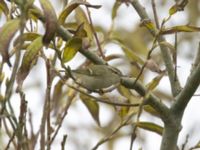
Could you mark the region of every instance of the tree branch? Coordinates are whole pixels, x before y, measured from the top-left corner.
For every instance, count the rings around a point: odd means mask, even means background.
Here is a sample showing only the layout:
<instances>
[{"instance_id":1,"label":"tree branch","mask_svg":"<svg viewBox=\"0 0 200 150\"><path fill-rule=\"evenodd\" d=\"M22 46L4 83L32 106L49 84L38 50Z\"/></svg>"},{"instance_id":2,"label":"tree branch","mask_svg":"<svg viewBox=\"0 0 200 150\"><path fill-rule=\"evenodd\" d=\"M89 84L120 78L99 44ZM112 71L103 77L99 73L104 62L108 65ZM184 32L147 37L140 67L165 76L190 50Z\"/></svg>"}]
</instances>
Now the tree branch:
<instances>
[{"instance_id":1,"label":"tree branch","mask_svg":"<svg viewBox=\"0 0 200 150\"><path fill-rule=\"evenodd\" d=\"M163 59L165 63L166 68L168 73L171 86L171 90L173 95L175 96L181 91L181 87L178 78L175 77L175 70L173 64L173 63L169 50L167 46L163 45L160 44L160 47ZM142 20L151 20L146 12L145 8L137 1L139 0L131 0L131 3L132 5L135 9ZM152 28L150 29L148 28L149 31L154 37L157 36L158 30L155 29L157 28ZM163 36L159 35L158 37L158 41L159 43L164 42L166 42L165 38Z\"/></svg>"},{"instance_id":2,"label":"tree branch","mask_svg":"<svg viewBox=\"0 0 200 150\"><path fill-rule=\"evenodd\" d=\"M180 94L176 97L176 101L177 100L171 108L172 110L173 111L177 113L183 113L185 108L186 108L187 105L191 98L192 97L199 86L200 84L200 62L197 67L196 67L188 78L187 82Z\"/></svg>"},{"instance_id":3,"label":"tree branch","mask_svg":"<svg viewBox=\"0 0 200 150\"><path fill-rule=\"evenodd\" d=\"M141 82L137 81L135 85L135 79L124 77L122 77L121 82L122 85L129 89L133 89L137 91L141 96L146 96L148 93L149 95L145 101L145 104L149 104L150 105L159 113L161 118L164 122L169 119L170 115L169 114L169 109L162 103L161 102L159 98L158 98L153 94L148 92L148 90L143 86Z\"/></svg>"}]
</instances>

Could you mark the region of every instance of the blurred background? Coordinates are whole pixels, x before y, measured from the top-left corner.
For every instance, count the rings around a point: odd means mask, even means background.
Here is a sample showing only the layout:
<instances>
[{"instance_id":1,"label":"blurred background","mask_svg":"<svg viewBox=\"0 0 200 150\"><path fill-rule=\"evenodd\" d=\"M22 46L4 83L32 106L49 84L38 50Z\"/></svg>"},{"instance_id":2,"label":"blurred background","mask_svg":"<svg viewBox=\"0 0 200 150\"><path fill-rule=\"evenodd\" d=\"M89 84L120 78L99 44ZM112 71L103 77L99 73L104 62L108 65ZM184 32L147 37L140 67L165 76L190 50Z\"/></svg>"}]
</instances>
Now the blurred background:
<instances>
[{"instance_id":1,"label":"blurred background","mask_svg":"<svg viewBox=\"0 0 200 150\"><path fill-rule=\"evenodd\" d=\"M117 55L117 59L110 59L107 63L119 69L124 75L132 77L137 77L143 63L146 59L147 54L153 43L153 38L145 28L141 26L140 18L132 6L124 3L120 5L115 14L113 8L115 4L115 0L86 0L90 3L96 5L101 5L101 9L96 9L90 8L91 17L99 38L102 42L101 46L107 57ZM59 131L53 143L52 149L60 149L61 142L63 138L63 135L67 134L66 149L71 150L89 150L96 145L97 142L111 133L120 123L124 117L120 108L100 103L99 106L99 117L100 127L97 123L83 103L77 95L74 99L70 107ZM40 122L43 110L46 84L45 65L43 59L38 59L38 63L32 70L24 83L24 91L28 102L27 129L30 132L36 133L40 126ZM177 71L182 87L186 83L187 77L190 73L191 68L194 57L199 46L200 37L198 32L196 33L178 33L177 62ZM200 105L199 88L195 95L191 100L185 112L182 124L183 127L179 137L178 143L181 148L185 143L185 150L195 145L200 139L200 129L199 127L200 121L199 117L200 113L199 107ZM173 15L169 21L165 25L165 27L171 27L177 25L185 25L200 26L199 18L200 10L200 1L190 0L184 11L181 11ZM132 130L132 125L126 125L119 130L113 137L113 138L99 147L98 150L129 150ZM159 134L138 128L137 131L137 137L133 145L134 150L140 149L147 150L159 150L159 146L162 138ZM54 88L52 94L53 107L52 112L52 126L56 126L59 117L63 112L66 104L71 94L76 94L70 89L64 86L60 86L62 92L59 96L53 97ZM173 100L171 93L168 77L164 76L153 93L161 98L164 103L169 106ZM158 16L160 23L169 16L169 10L175 3L174 1L160 0L155 0ZM161 120L147 111L143 111L140 117L140 121L148 121L164 126ZM85 57L78 53L72 60L64 65L75 69L85 62ZM140 80L145 84L149 84L158 74L147 69L145 69ZM159 46L153 51L152 58L158 65L161 69L165 69L160 53ZM19 95L14 93L10 102L13 107L16 114L19 114ZM115 90L105 96L113 100L124 100L124 96L119 91ZM62 12L64 1L60 0L50 0L56 10L57 16ZM154 20L151 1L147 0L139 0L145 7L151 19ZM70 27L67 23L71 23L78 20L75 11L66 20L66 27ZM0 144L5 146L9 139L3 130L0 133L1 139ZM166 40L173 45L175 41L175 34L170 34L165 36ZM142 59L135 63L133 56L131 57L126 53L130 51L138 57ZM138 108L134 108L135 114L130 121L135 122L137 117ZM45 32L42 24L38 22L39 31L42 35ZM48 57L52 57L53 52L50 48L46 53ZM4 24L5 17L1 14L0 25ZM7 78L11 75L8 67L5 67ZM52 82L59 87L59 79L57 78ZM134 100L141 99L132 90L131 93L135 96ZM97 47L94 41L91 50L96 51ZM40 7L39 2L35 0L35 4ZM1 93L6 92L2 86ZM35 149L39 149L39 144L36 145ZM85 7L80 7L86 12ZM33 129L30 125L30 121L33 125ZM57 67L60 67L58 63Z\"/></svg>"}]
</instances>

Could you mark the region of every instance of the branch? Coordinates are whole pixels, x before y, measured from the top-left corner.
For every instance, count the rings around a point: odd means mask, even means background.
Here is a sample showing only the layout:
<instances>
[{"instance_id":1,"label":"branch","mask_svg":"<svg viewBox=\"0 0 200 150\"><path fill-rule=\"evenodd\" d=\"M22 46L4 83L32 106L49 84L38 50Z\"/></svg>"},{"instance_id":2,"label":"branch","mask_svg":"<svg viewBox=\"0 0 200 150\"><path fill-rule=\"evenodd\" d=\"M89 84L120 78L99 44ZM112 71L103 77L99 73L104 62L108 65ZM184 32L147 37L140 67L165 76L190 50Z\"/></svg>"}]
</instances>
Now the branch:
<instances>
[{"instance_id":1,"label":"branch","mask_svg":"<svg viewBox=\"0 0 200 150\"><path fill-rule=\"evenodd\" d=\"M148 104L152 106L160 115L163 121L168 120L170 116L169 114L169 110L165 104L161 103L160 99L155 96L154 94L148 92L148 90L143 86L141 82L137 81L135 85L135 79L128 78L126 77L122 77L121 82L122 85L129 89L133 89L137 91L141 96L145 96L149 93L149 95L146 100L146 104Z\"/></svg>"},{"instance_id":2,"label":"branch","mask_svg":"<svg viewBox=\"0 0 200 150\"><path fill-rule=\"evenodd\" d=\"M160 47L163 59L165 63L166 68L168 73L171 86L172 94L175 96L180 92L181 88L178 78L176 80L175 74L175 70L173 64L173 62L171 57L170 52L167 46L163 45L160 44ZM132 5L135 9L142 20L142 21L146 20L150 20L149 16L148 15L145 10L145 8L137 1L139 0L131 0L131 3ZM158 30L157 30L154 28L147 28L149 31L154 37L157 36ZM158 37L158 41L159 43L164 42L166 42L165 38L163 36L159 35Z\"/></svg>"},{"instance_id":3,"label":"branch","mask_svg":"<svg viewBox=\"0 0 200 150\"><path fill-rule=\"evenodd\" d=\"M195 71L195 69L198 65L199 63L200 65L200 41L199 44L197 52L195 56L194 63L193 62L191 71L192 73L194 69Z\"/></svg>"},{"instance_id":4,"label":"branch","mask_svg":"<svg viewBox=\"0 0 200 150\"><path fill-rule=\"evenodd\" d=\"M187 82L183 89L180 93L176 98L177 101L172 106L171 110L177 113L183 113L185 108L186 108L187 105L191 98L192 97L199 86L200 84L200 62L198 65L193 71L189 77L188 76Z\"/></svg>"}]
</instances>

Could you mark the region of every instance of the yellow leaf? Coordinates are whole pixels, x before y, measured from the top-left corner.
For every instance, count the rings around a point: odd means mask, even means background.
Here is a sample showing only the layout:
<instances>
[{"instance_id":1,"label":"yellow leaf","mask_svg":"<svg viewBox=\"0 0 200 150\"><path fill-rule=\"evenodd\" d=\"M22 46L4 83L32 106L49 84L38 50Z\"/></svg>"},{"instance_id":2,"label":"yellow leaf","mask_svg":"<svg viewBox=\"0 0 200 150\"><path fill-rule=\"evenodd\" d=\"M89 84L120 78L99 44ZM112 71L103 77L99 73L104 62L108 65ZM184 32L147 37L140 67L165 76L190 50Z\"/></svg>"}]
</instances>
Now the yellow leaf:
<instances>
[{"instance_id":1,"label":"yellow leaf","mask_svg":"<svg viewBox=\"0 0 200 150\"><path fill-rule=\"evenodd\" d=\"M172 6L169 10L169 14L170 16L174 14L179 11L183 11L185 7L188 3L188 0L184 0L180 2L179 2Z\"/></svg>"},{"instance_id":2,"label":"yellow leaf","mask_svg":"<svg viewBox=\"0 0 200 150\"><path fill-rule=\"evenodd\" d=\"M162 136L163 129L164 128L156 124L148 122L138 122L137 121L136 126L146 130L151 131L158 134Z\"/></svg>"},{"instance_id":3,"label":"yellow leaf","mask_svg":"<svg viewBox=\"0 0 200 150\"><path fill-rule=\"evenodd\" d=\"M61 13L58 20L61 25L64 24L64 23L66 19L72 11L80 5L84 5L88 7L96 8L100 8L102 6L98 5L92 5L87 2L80 0L72 0L74 1L70 1L72 2L68 5L67 6Z\"/></svg>"},{"instance_id":4,"label":"yellow leaf","mask_svg":"<svg viewBox=\"0 0 200 150\"><path fill-rule=\"evenodd\" d=\"M120 6L121 6L121 2L117 1L115 1L115 2L112 9L112 20L114 20L117 14L117 11Z\"/></svg>"},{"instance_id":5,"label":"yellow leaf","mask_svg":"<svg viewBox=\"0 0 200 150\"><path fill-rule=\"evenodd\" d=\"M9 10L7 4L2 0L0 2L0 10L2 10L2 11L5 15L7 18L9 14Z\"/></svg>"},{"instance_id":6,"label":"yellow leaf","mask_svg":"<svg viewBox=\"0 0 200 150\"><path fill-rule=\"evenodd\" d=\"M160 81L164 75L164 73L161 74L154 78L151 82L146 85L147 89L149 90L153 90L157 87L160 82Z\"/></svg>"},{"instance_id":7,"label":"yellow leaf","mask_svg":"<svg viewBox=\"0 0 200 150\"><path fill-rule=\"evenodd\" d=\"M22 62L22 63L17 74L17 82L20 87L23 83L23 82L27 76L32 66L36 59L39 52L43 46L42 41L42 37L39 37L36 39L28 46L26 51L23 57Z\"/></svg>"},{"instance_id":8,"label":"yellow leaf","mask_svg":"<svg viewBox=\"0 0 200 150\"><path fill-rule=\"evenodd\" d=\"M143 108L145 111L153 115L154 116L160 117L159 113L151 106L149 105L144 105Z\"/></svg>"},{"instance_id":9,"label":"yellow leaf","mask_svg":"<svg viewBox=\"0 0 200 150\"><path fill-rule=\"evenodd\" d=\"M63 51L62 60L63 62L67 62L71 60L75 55L82 47L82 39L78 38L73 38L69 40L66 44Z\"/></svg>"},{"instance_id":10,"label":"yellow leaf","mask_svg":"<svg viewBox=\"0 0 200 150\"><path fill-rule=\"evenodd\" d=\"M80 7L77 7L76 10L76 15L75 13L77 21L79 24L83 24L84 25L84 29L87 33L87 35L90 41L94 40L93 39L93 32L89 22L85 13Z\"/></svg>"},{"instance_id":11,"label":"yellow leaf","mask_svg":"<svg viewBox=\"0 0 200 150\"><path fill-rule=\"evenodd\" d=\"M200 27L191 26L187 25L182 25L178 26L175 26L170 28L162 29L160 33L163 34L171 34L181 32L200 32Z\"/></svg>"},{"instance_id":12,"label":"yellow leaf","mask_svg":"<svg viewBox=\"0 0 200 150\"><path fill-rule=\"evenodd\" d=\"M144 61L137 55L131 50L124 45L122 44L120 44L121 47L125 54L128 58L130 61L136 62L142 65L144 64Z\"/></svg>"},{"instance_id":13,"label":"yellow leaf","mask_svg":"<svg viewBox=\"0 0 200 150\"><path fill-rule=\"evenodd\" d=\"M84 104L87 108L93 118L98 125L100 126L99 113L99 105L94 99L90 99L92 98L88 96L83 94L80 94L80 98Z\"/></svg>"},{"instance_id":14,"label":"yellow leaf","mask_svg":"<svg viewBox=\"0 0 200 150\"><path fill-rule=\"evenodd\" d=\"M0 30L0 52L3 58L3 61L8 63L9 66L11 66L11 64L9 60L9 58L8 49L11 41L16 32L18 31L20 23L20 20L16 19L12 20L11 20L7 22L6 22Z\"/></svg>"},{"instance_id":15,"label":"yellow leaf","mask_svg":"<svg viewBox=\"0 0 200 150\"><path fill-rule=\"evenodd\" d=\"M176 51L175 47L173 45L166 41L162 41L164 42L161 42L158 44L166 46L170 49L172 53L175 53Z\"/></svg>"},{"instance_id":16,"label":"yellow leaf","mask_svg":"<svg viewBox=\"0 0 200 150\"><path fill-rule=\"evenodd\" d=\"M178 5L173 5L169 10L169 14L170 16L174 14L178 11Z\"/></svg>"},{"instance_id":17,"label":"yellow leaf","mask_svg":"<svg viewBox=\"0 0 200 150\"><path fill-rule=\"evenodd\" d=\"M14 46L16 46L22 39L23 43L25 41L32 41L39 37L40 35L37 33L30 32L28 33L24 33L16 38L14 42Z\"/></svg>"},{"instance_id":18,"label":"yellow leaf","mask_svg":"<svg viewBox=\"0 0 200 150\"><path fill-rule=\"evenodd\" d=\"M127 116L127 115L129 112L130 107L120 107L119 114L118 112L119 115L122 119Z\"/></svg>"}]
</instances>

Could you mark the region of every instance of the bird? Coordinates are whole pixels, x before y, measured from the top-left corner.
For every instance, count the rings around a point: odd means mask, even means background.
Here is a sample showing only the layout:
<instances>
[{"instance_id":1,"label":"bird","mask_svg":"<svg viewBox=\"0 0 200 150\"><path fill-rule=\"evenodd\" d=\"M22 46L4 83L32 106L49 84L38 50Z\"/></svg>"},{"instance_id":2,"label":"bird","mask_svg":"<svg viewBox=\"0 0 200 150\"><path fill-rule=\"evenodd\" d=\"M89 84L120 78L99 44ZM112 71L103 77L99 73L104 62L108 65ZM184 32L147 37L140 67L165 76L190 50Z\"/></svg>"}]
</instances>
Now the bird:
<instances>
[{"instance_id":1,"label":"bird","mask_svg":"<svg viewBox=\"0 0 200 150\"><path fill-rule=\"evenodd\" d=\"M90 67L84 68L73 70L72 70L69 68L67 72L68 72L69 77L71 77L76 83L85 88L91 91L107 88L113 85L120 83L120 80L122 75L121 71L116 68L113 67L108 65L91 65Z\"/></svg>"}]
</instances>

